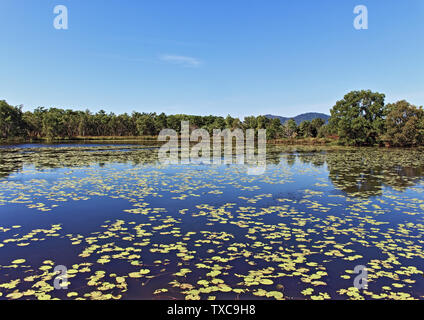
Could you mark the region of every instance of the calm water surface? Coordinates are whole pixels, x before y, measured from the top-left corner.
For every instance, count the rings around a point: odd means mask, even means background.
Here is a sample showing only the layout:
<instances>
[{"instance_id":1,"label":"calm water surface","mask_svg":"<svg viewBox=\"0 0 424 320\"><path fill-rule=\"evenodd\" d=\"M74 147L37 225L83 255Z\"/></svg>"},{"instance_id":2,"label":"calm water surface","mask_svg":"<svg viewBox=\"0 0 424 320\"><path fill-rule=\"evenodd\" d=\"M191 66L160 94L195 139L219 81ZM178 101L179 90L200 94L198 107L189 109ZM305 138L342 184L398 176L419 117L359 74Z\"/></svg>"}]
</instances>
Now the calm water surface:
<instances>
[{"instance_id":1,"label":"calm water surface","mask_svg":"<svg viewBox=\"0 0 424 320\"><path fill-rule=\"evenodd\" d=\"M270 147L266 171L263 175L249 176L245 165L162 165L157 160L157 147L150 145L101 145L36 145L0 147L0 299L332 299L422 299L424 295L424 218L424 164L423 151L302 147ZM363 265L368 269L368 289L359 290L354 287L355 267ZM57 278L56 266L66 266L68 279ZM68 289L54 289L55 281Z\"/></svg>"}]
</instances>

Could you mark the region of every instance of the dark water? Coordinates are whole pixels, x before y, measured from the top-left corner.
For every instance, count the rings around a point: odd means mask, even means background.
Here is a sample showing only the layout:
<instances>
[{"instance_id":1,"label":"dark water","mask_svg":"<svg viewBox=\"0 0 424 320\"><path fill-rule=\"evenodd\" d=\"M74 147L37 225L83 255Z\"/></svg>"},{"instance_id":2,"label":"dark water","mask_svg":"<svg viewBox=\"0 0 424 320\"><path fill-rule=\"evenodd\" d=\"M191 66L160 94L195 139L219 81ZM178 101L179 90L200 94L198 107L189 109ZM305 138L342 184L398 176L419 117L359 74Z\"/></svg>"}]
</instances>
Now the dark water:
<instances>
[{"instance_id":1,"label":"dark water","mask_svg":"<svg viewBox=\"0 0 424 320\"><path fill-rule=\"evenodd\" d=\"M266 171L261 175L248 175L246 165L164 165L157 162L157 150L154 146L120 145L37 146L0 148L0 299L289 299L421 299L424 295L423 151L417 150L401 150L294 147L273 147L269 149ZM358 289L354 287L355 267L363 265L367 268L368 289ZM56 279L55 266L65 266L68 271L68 282ZM55 278L58 284L68 285L67 289L54 289Z\"/></svg>"}]
</instances>

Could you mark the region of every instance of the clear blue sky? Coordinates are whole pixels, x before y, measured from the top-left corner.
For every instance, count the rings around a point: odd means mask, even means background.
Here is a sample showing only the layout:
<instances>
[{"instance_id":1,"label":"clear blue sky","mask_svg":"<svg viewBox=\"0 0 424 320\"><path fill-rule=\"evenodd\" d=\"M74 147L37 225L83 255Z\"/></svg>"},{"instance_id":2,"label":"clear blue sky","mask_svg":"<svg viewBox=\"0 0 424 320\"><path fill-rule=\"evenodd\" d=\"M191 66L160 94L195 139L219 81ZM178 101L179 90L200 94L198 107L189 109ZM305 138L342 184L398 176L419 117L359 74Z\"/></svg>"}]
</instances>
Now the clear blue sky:
<instances>
[{"instance_id":1,"label":"clear blue sky","mask_svg":"<svg viewBox=\"0 0 424 320\"><path fill-rule=\"evenodd\" d=\"M243 116L269 113L288 116L310 111L329 113L330 107L348 91L356 89L369 89L385 93L389 102L404 98L417 105L424 105L424 0L395 1L391 0L268 0L264 1L240 0L54 0L0 0L0 98L14 105L23 104L26 111L38 106L112 111L116 113L135 111ZM353 28L353 8L360 4L367 5L369 12L369 29L358 31ZM54 5L66 5L69 10L69 30L53 29Z\"/></svg>"}]
</instances>

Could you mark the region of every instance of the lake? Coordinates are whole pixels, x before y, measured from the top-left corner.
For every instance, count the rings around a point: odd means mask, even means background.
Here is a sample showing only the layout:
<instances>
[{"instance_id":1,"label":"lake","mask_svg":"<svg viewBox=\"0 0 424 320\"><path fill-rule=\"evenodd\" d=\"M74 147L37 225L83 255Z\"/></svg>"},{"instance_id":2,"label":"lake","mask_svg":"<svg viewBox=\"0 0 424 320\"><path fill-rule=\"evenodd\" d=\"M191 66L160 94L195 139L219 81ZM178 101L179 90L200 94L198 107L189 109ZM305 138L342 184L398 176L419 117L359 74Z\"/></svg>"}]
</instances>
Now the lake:
<instances>
[{"instance_id":1,"label":"lake","mask_svg":"<svg viewBox=\"0 0 424 320\"><path fill-rule=\"evenodd\" d=\"M157 162L158 145L108 144L15 145L0 147L0 299L325 299L422 299L424 295L424 166L423 149L388 149L325 147L269 146L266 171L260 175L248 175L246 165L209 165L201 164L167 165Z\"/></svg>"}]
</instances>

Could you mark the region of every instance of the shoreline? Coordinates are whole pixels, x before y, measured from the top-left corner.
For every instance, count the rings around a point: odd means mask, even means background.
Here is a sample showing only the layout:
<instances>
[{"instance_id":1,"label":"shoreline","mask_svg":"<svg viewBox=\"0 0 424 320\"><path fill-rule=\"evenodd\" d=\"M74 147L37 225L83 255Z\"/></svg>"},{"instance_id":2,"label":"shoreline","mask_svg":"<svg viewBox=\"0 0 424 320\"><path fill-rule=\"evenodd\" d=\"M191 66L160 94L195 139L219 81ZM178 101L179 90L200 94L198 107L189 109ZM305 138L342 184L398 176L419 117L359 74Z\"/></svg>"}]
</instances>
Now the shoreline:
<instances>
[{"instance_id":1,"label":"shoreline","mask_svg":"<svg viewBox=\"0 0 424 320\"><path fill-rule=\"evenodd\" d=\"M131 143L140 143L144 142L147 143L158 142L158 136L91 136L87 137L60 138L50 139L45 138L27 139L0 139L0 145L29 144L53 144L70 143L68 144L77 143L122 143L126 142ZM277 146L317 146L340 147L362 148L366 147L370 148L393 149L422 149L422 146L417 146L401 147L386 145L362 146L356 146L341 144L337 138L287 138L283 139L271 139L267 140L267 144Z\"/></svg>"}]
</instances>

